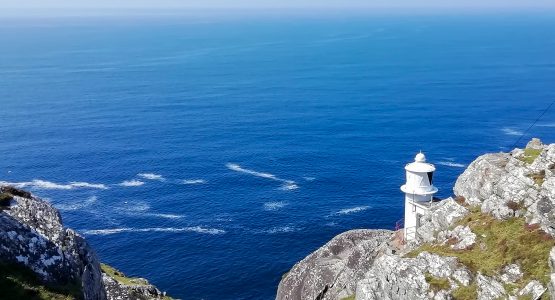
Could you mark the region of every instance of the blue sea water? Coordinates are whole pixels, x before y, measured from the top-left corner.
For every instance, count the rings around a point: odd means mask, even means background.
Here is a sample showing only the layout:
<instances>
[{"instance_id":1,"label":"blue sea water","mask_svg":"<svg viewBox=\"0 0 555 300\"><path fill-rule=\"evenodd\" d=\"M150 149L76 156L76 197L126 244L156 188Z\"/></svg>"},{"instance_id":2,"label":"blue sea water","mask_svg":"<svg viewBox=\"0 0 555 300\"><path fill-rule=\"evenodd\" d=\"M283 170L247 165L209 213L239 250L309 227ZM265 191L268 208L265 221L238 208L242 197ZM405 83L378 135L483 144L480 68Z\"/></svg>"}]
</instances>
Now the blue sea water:
<instances>
[{"instance_id":1,"label":"blue sea water","mask_svg":"<svg viewBox=\"0 0 555 300\"><path fill-rule=\"evenodd\" d=\"M0 24L0 181L22 184L60 208L65 224L86 236L102 260L132 276L143 276L171 295L185 299L272 299L281 277L292 265L339 233L354 228L393 228L402 215L403 197L399 189L404 179L403 167L421 149L438 168L434 179L442 197L451 196L454 180L475 157L486 152L507 151L555 98L555 17L546 15L397 16L252 18L193 21L186 18L124 18L44 20L7 20ZM555 143L555 107L524 135L518 146L523 146L532 135Z\"/></svg>"}]
</instances>

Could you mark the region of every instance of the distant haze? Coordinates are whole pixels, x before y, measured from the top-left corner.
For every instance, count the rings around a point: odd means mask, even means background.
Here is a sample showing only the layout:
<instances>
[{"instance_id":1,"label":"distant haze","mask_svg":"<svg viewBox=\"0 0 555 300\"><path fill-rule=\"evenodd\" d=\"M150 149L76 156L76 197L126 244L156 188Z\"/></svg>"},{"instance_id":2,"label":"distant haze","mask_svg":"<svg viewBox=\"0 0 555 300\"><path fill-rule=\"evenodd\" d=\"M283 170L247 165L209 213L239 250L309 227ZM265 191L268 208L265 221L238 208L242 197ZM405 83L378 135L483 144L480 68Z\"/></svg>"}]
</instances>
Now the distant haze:
<instances>
[{"instance_id":1,"label":"distant haze","mask_svg":"<svg viewBox=\"0 0 555 300\"><path fill-rule=\"evenodd\" d=\"M24 1L0 0L0 15L24 15L29 14L40 15L105 13L114 14L124 14L132 12L150 13L154 14L161 11L169 11L175 13L197 11L221 11L225 12L242 11L267 11L286 10L298 12L311 11L335 11L339 10L364 12L381 11L404 12L417 11L422 12L467 10L468 11L533 10L555 9L555 0L538 0L534 1L512 0L457 0L451 1L437 0L299 0L182 0L106 0L84 1L56 0L30 0Z\"/></svg>"}]
</instances>

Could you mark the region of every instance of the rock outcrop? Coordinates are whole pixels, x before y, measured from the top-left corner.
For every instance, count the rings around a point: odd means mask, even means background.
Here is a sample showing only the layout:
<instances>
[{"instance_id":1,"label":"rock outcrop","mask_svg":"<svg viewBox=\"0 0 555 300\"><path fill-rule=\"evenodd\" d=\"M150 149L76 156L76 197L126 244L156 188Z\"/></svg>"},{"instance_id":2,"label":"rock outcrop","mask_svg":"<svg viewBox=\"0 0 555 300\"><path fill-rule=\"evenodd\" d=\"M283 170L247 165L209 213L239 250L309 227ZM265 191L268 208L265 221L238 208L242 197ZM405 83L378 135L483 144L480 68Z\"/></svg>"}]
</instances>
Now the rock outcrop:
<instances>
[{"instance_id":1,"label":"rock outcrop","mask_svg":"<svg viewBox=\"0 0 555 300\"><path fill-rule=\"evenodd\" d=\"M374 259L382 254L391 252L390 242L394 232L386 230L352 230L337 236L325 245L295 265L283 278L278 288L277 299L340 299L355 294L357 279L361 279L370 268Z\"/></svg>"},{"instance_id":2,"label":"rock outcrop","mask_svg":"<svg viewBox=\"0 0 555 300\"><path fill-rule=\"evenodd\" d=\"M14 263L25 266L34 272L44 283L58 286L75 285L80 287L83 299L87 300L120 299L156 299L161 298L165 295L151 285L145 284L139 289L132 289L114 280L107 279L107 275L102 272L100 263L96 254L83 237L72 230L64 227L59 212L51 205L27 192L7 186L1 186L0 193L4 199L9 199L0 208L0 263ZM136 297L135 290L139 290L144 297Z\"/></svg>"},{"instance_id":3,"label":"rock outcrop","mask_svg":"<svg viewBox=\"0 0 555 300\"><path fill-rule=\"evenodd\" d=\"M276 299L342 299L348 296L359 300L390 299L548 299L555 300L555 210L555 144L546 145L534 138L525 149L516 149L508 153L487 154L476 158L458 179L454 187L455 197L435 203L421 219L415 240L398 250L386 237L374 238L365 248L347 238L352 232L341 234L296 265L281 281ZM369 257L358 271L340 272L354 252L357 258ZM332 253L330 247L341 250Z\"/></svg>"}]
</instances>

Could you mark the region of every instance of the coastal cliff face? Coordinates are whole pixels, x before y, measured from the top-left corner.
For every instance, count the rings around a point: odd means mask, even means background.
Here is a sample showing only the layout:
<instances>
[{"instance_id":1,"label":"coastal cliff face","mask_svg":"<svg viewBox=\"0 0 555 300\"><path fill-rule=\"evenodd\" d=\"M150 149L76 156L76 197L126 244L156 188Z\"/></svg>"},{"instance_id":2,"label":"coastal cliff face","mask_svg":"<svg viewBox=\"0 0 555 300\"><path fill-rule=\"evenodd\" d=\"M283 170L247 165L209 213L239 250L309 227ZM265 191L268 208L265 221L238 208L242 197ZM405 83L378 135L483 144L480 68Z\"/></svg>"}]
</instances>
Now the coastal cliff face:
<instances>
[{"instance_id":1,"label":"coastal cliff face","mask_svg":"<svg viewBox=\"0 0 555 300\"><path fill-rule=\"evenodd\" d=\"M64 227L59 212L50 204L24 191L6 186L0 186L0 263L3 267L0 273L2 282L8 285L17 286L12 292L21 293L20 297L27 297L31 299L51 298L56 299L78 298L99 300L110 299L159 299L166 296L143 279L124 281L126 277L116 271L108 272L101 265L96 254L83 237L72 230ZM20 281L21 274L1 274L18 270L22 268L32 271L31 276L37 276L30 281L40 285L40 289ZM14 299L19 298L13 294Z\"/></svg>"},{"instance_id":2,"label":"coastal cliff face","mask_svg":"<svg viewBox=\"0 0 555 300\"><path fill-rule=\"evenodd\" d=\"M282 279L279 285L276 299L482 299L555 299L555 198L555 144L545 145L534 138L525 149L516 149L508 153L485 154L476 159L457 180L454 189L455 197L438 202L420 220L421 226L417 231L417 240L406 245L398 245L400 233L381 230L357 230L343 233L295 265Z\"/></svg>"}]
</instances>

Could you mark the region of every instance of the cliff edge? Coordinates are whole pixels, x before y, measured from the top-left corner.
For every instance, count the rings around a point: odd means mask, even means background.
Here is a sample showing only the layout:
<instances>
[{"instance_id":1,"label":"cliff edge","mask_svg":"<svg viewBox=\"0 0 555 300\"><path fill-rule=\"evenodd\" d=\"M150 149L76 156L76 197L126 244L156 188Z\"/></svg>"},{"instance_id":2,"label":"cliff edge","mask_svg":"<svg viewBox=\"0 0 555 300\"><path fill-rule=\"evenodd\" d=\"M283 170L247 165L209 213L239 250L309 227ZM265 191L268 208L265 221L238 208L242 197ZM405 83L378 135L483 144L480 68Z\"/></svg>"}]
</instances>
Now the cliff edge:
<instances>
[{"instance_id":1,"label":"cliff edge","mask_svg":"<svg viewBox=\"0 0 555 300\"><path fill-rule=\"evenodd\" d=\"M436 203L421 217L415 240L407 244L399 243L402 233L382 230L354 230L339 235L294 266L282 279L279 285L276 299L357 299L361 300L378 299L481 299L555 299L555 169L555 144L545 145L538 139L532 139L524 149L515 149L508 153L487 154L476 158L457 180L454 189L454 196Z\"/></svg>"},{"instance_id":2,"label":"cliff edge","mask_svg":"<svg viewBox=\"0 0 555 300\"><path fill-rule=\"evenodd\" d=\"M0 284L3 296L13 299L92 299L96 300L113 299L163 299L165 295L145 280L125 277L121 272L100 263L96 254L84 238L72 230L63 226L60 214L52 205L28 192L8 186L0 186Z\"/></svg>"}]
</instances>

